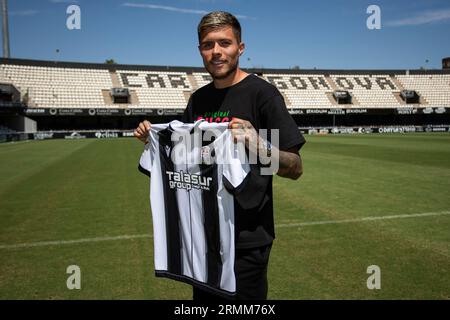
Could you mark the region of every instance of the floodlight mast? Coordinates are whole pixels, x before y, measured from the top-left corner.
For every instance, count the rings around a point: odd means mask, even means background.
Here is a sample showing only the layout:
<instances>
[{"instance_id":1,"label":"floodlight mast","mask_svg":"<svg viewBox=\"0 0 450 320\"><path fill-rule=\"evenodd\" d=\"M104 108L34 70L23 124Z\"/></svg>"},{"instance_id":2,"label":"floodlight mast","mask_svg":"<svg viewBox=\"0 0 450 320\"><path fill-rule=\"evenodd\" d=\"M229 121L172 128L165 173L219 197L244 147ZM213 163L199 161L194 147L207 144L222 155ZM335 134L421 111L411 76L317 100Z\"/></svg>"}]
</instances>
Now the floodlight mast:
<instances>
[{"instance_id":1,"label":"floodlight mast","mask_svg":"<svg viewBox=\"0 0 450 320\"><path fill-rule=\"evenodd\" d=\"M0 5L1 3L2 20L3 24L2 25L3 45L3 57L6 58L10 58L9 36L8 17L8 15L7 0L1 0Z\"/></svg>"}]
</instances>

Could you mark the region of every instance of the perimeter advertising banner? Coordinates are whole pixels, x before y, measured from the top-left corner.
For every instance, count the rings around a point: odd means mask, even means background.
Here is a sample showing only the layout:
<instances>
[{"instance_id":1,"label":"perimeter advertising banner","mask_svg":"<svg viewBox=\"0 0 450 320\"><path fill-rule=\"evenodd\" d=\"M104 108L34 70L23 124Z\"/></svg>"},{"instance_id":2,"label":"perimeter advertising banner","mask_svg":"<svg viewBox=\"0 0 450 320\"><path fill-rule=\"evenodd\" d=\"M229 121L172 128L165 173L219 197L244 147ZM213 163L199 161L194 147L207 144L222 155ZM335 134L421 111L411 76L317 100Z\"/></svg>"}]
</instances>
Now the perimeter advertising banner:
<instances>
[{"instance_id":1,"label":"perimeter advertising banner","mask_svg":"<svg viewBox=\"0 0 450 320\"><path fill-rule=\"evenodd\" d=\"M433 114L441 114L450 113L450 108L440 107L428 107L424 108L408 107L402 107L398 108L350 108L308 109L288 109L290 114L295 115L349 115L356 114L379 115L387 115L391 114L394 115Z\"/></svg>"},{"instance_id":2,"label":"perimeter advertising banner","mask_svg":"<svg viewBox=\"0 0 450 320\"><path fill-rule=\"evenodd\" d=\"M126 109L110 108L28 108L24 110L24 114L28 116L154 116L158 115L163 116L182 115L184 111L183 109L171 109L143 108L130 108Z\"/></svg>"},{"instance_id":3,"label":"perimeter advertising banner","mask_svg":"<svg viewBox=\"0 0 450 320\"><path fill-rule=\"evenodd\" d=\"M316 135L337 134L369 134L373 133L380 134L399 133L426 132L442 132L440 133L449 132L450 134L450 126L382 126L378 127L344 127L340 128L322 127L298 128L304 134Z\"/></svg>"},{"instance_id":4,"label":"perimeter advertising banner","mask_svg":"<svg viewBox=\"0 0 450 320\"><path fill-rule=\"evenodd\" d=\"M112 138L129 137L133 137L133 131L111 131L113 130L103 131L100 130L96 131L73 131L61 132L63 131L53 132L50 131L46 132L42 132L32 133L28 134L28 138L32 140L62 139L74 140L79 139L94 138L99 139Z\"/></svg>"},{"instance_id":5,"label":"perimeter advertising banner","mask_svg":"<svg viewBox=\"0 0 450 320\"><path fill-rule=\"evenodd\" d=\"M316 135L337 134L369 134L374 133L379 134L400 133L423 132L450 132L450 126L389 126L381 127L350 127L336 128L326 127L298 128L304 134ZM28 139L33 140L60 139L66 139L70 140L91 138L100 139L130 137L134 137L133 131L96 130L98 131L74 131L40 132L28 134Z\"/></svg>"},{"instance_id":6,"label":"perimeter advertising banner","mask_svg":"<svg viewBox=\"0 0 450 320\"><path fill-rule=\"evenodd\" d=\"M175 116L183 114L184 109L150 108L74 108L28 108L24 110L24 114L30 116L159 116ZM450 108L440 107L427 107L423 108L409 107L401 107L399 108L324 108L322 109L288 108L289 113L293 115L340 115L363 114L375 115L388 114L410 115L417 114L443 114L450 113Z\"/></svg>"}]
</instances>

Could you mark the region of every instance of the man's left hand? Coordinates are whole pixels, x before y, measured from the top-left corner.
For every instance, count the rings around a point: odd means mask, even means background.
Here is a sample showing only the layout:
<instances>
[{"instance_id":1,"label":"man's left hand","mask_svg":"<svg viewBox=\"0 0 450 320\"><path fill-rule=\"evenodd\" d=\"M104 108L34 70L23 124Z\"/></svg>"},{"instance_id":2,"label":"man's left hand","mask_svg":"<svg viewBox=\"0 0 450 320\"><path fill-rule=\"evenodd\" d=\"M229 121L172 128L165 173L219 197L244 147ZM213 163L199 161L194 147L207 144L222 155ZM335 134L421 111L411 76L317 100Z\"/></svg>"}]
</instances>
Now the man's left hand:
<instances>
[{"instance_id":1,"label":"man's left hand","mask_svg":"<svg viewBox=\"0 0 450 320\"><path fill-rule=\"evenodd\" d=\"M258 143L260 138L257 132L253 126L250 122L242 119L237 118L233 118L233 120L229 124L229 130L230 128L235 143L245 143L246 148L250 150L254 150L256 151L258 147Z\"/></svg>"},{"instance_id":2,"label":"man's left hand","mask_svg":"<svg viewBox=\"0 0 450 320\"><path fill-rule=\"evenodd\" d=\"M252 153L256 153L258 156L267 154L266 150L260 150L259 148L264 148L264 141L258 134L252 124L248 121L236 118L235 118L228 124L235 142L244 143L248 150ZM272 151L276 150L276 152L272 152L272 157L275 157L271 163L276 162L279 164L275 168L278 168L276 173L280 176L296 180L303 174L303 168L302 161L297 149L286 151L282 151L272 147Z\"/></svg>"}]
</instances>

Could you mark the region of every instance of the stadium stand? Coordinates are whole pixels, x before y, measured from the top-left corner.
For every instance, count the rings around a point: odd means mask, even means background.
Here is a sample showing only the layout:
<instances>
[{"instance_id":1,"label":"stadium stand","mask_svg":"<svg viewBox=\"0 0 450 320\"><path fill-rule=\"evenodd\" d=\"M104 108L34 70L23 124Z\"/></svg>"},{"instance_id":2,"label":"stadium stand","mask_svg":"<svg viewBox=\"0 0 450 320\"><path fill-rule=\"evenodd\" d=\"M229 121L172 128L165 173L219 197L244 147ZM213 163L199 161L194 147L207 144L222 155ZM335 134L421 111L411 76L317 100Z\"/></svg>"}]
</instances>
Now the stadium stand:
<instances>
[{"instance_id":1,"label":"stadium stand","mask_svg":"<svg viewBox=\"0 0 450 320\"><path fill-rule=\"evenodd\" d=\"M332 88L323 75L313 75L291 74L267 73L262 78L273 84L285 95L286 103L289 108L314 108L323 107L325 108L332 107L332 103L326 94L331 92Z\"/></svg>"},{"instance_id":2,"label":"stadium stand","mask_svg":"<svg viewBox=\"0 0 450 320\"><path fill-rule=\"evenodd\" d=\"M193 89L193 87L189 81L186 73L178 72L162 72L164 71L154 72L144 71L140 70L131 72L127 70L116 70L120 82L120 86L130 88L136 93L136 97L132 104L145 106L151 108L180 108L180 106L185 106L190 93Z\"/></svg>"},{"instance_id":3,"label":"stadium stand","mask_svg":"<svg viewBox=\"0 0 450 320\"><path fill-rule=\"evenodd\" d=\"M397 78L402 84L406 89L413 90L415 91L426 100L427 103L431 105L442 106L449 106L450 102L450 74L429 74L425 75L398 75Z\"/></svg>"},{"instance_id":4,"label":"stadium stand","mask_svg":"<svg viewBox=\"0 0 450 320\"><path fill-rule=\"evenodd\" d=\"M121 106L145 108L184 108L192 92L212 81L211 76L201 68L186 68L168 67L136 66L74 63L10 59L1 59L0 70L0 83L12 84L20 91L22 96L28 95L28 107L52 108L56 107L97 108L107 107L114 104L110 94L111 89L117 87L130 89L131 101ZM347 90L352 97L352 103L346 107L383 108L396 108L406 105L400 98L400 91L405 90L415 90L422 98L419 104L430 106L450 107L450 71L446 70L418 71L411 73L405 70L390 70L386 72L369 70L342 71L332 70L281 70L267 69L259 76L277 87L284 95L288 108L332 108L337 105L333 95L334 90Z\"/></svg>"},{"instance_id":5,"label":"stadium stand","mask_svg":"<svg viewBox=\"0 0 450 320\"><path fill-rule=\"evenodd\" d=\"M201 87L211 82L212 81L212 77L207 73L200 73L194 72L193 75L195 83L197 86L197 88Z\"/></svg>"},{"instance_id":6,"label":"stadium stand","mask_svg":"<svg viewBox=\"0 0 450 320\"><path fill-rule=\"evenodd\" d=\"M192 92L211 82L213 78L201 67L152 66L84 63L2 58L0 62L0 112L3 116L2 124L22 132L34 127L38 130L87 129L131 129L143 118L158 122L168 121L181 116ZM322 125L338 127L379 124L426 125L436 123L450 123L450 69L434 70L340 70L246 69L248 73L253 73L277 87L283 96L289 111L299 126L307 127ZM26 118L19 127L12 124L13 113L20 113ZM5 120L4 114L9 115L9 120Z\"/></svg>"},{"instance_id":7,"label":"stadium stand","mask_svg":"<svg viewBox=\"0 0 450 320\"><path fill-rule=\"evenodd\" d=\"M90 107L95 106L99 107L104 106L102 94L103 89L109 90L112 86L111 80L108 70L99 70L84 68L75 68L40 66L32 66L8 64L2 64L0 72L0 81L13 84L22 94L28 94L29 98L28 103L30 107Z\"/></svg>"},{"instance_id":8,"label":"stadium stand","mask_svg":"<svg viewBox=\"0 0 450 320\"><path fill-rule=\"evenodd\" d=\"M353 97L353 104L365 107L398 107L402 105L399 102L395 97L394 93L399 93L400 89L390 77L389 75L376 75L376 76L360 74L347 74L345 75L331 75L331 78L339 89L344 90L348 90Z\"/></svg>"}]
</instances>

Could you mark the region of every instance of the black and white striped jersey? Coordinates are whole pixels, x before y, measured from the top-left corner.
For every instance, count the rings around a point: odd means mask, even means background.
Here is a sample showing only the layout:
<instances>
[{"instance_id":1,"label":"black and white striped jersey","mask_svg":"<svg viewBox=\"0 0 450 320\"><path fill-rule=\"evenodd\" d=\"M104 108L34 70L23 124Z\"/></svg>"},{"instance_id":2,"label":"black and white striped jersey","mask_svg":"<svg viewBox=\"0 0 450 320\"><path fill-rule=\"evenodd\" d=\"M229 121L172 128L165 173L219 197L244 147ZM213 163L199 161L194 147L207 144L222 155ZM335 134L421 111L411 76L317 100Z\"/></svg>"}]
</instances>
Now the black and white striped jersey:
<instances>
[{"instance_id":1,"label":"black and white striped jersey","mask_svg":"<svg viewBox=\"0 0 450 320\"><path fill-rule=\"evenodd\" d=\"M150 176L150 197L153 225L155 271L156 275L186 282L216 293L228 295L235 295L236 285L234 270L235 248L235 237L234 194L244 187L250 169L243 146L234 143L227 123L211 123L201 120L194 123L186 124L175 120L166 124L152 124L148 142L140 159L139 169Z\"/></svg>"}]
</instances>

